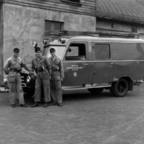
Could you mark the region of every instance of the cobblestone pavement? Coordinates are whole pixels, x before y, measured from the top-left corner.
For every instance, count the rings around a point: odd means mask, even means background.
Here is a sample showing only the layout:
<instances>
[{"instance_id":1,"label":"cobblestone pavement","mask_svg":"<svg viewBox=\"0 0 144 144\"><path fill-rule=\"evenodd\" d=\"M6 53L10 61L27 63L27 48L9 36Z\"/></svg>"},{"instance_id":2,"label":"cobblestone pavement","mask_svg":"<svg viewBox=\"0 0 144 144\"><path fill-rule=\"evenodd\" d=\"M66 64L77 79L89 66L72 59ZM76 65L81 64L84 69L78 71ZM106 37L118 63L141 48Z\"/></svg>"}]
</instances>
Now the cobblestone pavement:
<instances>
[{"instance_id":1,"label":"cobblestone pavement","mask_svg":"<svg viewBox=\"0 0 144 144\"><path fill-rule=\"evenodd\" d=\"M64 107L52 106L43 109L43 105L37 108L21 108L19 107L15 108L11 108L8 104L8 93L0 93L0 144L144 144L144 85L139 86L141 87L134 87L134 91L128 93L127 97L119 98L111 96L108 91L104 91L101 95L97 96L93 95L88 92L84 91L78 92L78 91L74 94L64 95ZM32 104L32 101L26 100L29 106Z\"/></svg>"}]
</instances>

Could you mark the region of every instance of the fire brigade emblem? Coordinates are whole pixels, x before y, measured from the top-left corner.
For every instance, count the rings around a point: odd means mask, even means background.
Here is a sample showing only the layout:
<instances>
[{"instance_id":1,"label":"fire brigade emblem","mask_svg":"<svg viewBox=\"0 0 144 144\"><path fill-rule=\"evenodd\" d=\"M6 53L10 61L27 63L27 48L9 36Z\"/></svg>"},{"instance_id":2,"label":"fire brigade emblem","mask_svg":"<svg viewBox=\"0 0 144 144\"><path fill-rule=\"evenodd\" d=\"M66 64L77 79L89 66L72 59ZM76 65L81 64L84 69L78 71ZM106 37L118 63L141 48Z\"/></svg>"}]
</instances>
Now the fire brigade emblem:
<instances>
[{"instance_id":1,"label":"fire brigade emblem","mask_svg":"<svg viewBox=\"0 0 144 144\"><path fill-rule=\"evenodd\" d=\"M77 73L75 72L73 73L74 77L77 77Z\"/></svg>"}]
</instances>

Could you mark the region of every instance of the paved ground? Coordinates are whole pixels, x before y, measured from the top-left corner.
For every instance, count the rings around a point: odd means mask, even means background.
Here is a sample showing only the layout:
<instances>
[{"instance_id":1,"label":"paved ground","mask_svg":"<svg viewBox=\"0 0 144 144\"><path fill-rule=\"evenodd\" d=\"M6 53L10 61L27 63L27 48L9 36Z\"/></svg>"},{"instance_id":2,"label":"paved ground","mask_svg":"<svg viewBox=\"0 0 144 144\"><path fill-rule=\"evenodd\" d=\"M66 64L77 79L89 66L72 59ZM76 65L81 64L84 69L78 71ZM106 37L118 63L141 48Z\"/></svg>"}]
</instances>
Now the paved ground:
<instances>
[{"instance_id":1,"label":"paved ground","mask_svg":"<svg viewBox=\"0 0 144 144\"><path fill-rule=\"evenodd\" d=\"M108 91L106 91L102 94L98 96L94 96L88 92L75 92L75 94L65 95L64 98L64 107L51 106L47 108L40 107L36 108L22 108L18 107L16 108L12 108L8 106L8 93L0 93L0 144L144 144L144 85L138 87L134 87L134 92L129 92L127 97L120 98L112 97ZM31 105L33 101L27 100L27 104Z\"/></svg>"}]
</instances>

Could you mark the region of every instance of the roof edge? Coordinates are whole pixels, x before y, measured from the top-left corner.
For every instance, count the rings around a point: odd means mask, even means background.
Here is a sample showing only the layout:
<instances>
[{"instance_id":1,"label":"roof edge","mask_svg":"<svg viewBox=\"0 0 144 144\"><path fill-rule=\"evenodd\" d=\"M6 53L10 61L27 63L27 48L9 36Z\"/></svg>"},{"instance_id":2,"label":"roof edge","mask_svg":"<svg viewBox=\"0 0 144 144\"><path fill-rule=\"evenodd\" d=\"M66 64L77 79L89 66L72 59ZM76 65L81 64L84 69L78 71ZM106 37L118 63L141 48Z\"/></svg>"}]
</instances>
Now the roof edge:
<instances>
[{"instance_id":1,"label":"roof edge","mask_svg":"<svg viewBox=\"0 0 144 144\"><path fill-rule=\"evenodd\" d=\"M112 13L108 12L104 12L98 11L96 13L96 17L102 18L115 20L128 22L140 24L144 24L144 18L143 16L143 20L139 20L141 19L138 17L132 17L128 15L120 14L119 15Z\"/></svg>"}]
</instances>

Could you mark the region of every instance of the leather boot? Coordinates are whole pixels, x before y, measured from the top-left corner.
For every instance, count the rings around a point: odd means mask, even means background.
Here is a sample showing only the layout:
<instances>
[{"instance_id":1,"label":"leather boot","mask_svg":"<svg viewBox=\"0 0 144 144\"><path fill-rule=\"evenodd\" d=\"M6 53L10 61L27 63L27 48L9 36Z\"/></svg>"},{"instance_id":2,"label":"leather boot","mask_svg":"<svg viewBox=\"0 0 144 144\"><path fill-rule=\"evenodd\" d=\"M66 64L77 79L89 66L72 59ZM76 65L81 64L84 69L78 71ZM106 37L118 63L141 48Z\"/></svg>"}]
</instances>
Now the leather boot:
<instances>
[{"instance_id":1,"label":"leather boot","mask_svg":"<svg viewBox=\"0 0 144 144\"><path fill-rule=\"evenodd\" d=\"M24 104L20 104L20 107L28 107L28 106Z\"/></svg>"},{"instance_id":2,"label":"leather boot","mask_svg":"<svg viewBox=\"0 0 144 144\"><path fill-rule=\"evenodd\" d=\"M48 107L49 106L47 101L46 103L45 101L44 107Z\"/></svg>"},{"instance_id":3,"label":"leather boot","mask_svg":"<svg viewBox=\"0 0 144 144\"><path fill-rule=\"evenodd\" d=\"M61 107L62 106L64 105L61 103L57 103L57 105Z\"/></svg>"},{"instance_id":4,"label":"leather boot","mask_svg":"<svg viewBox=\"0 0 144 144\"><path fill-rule=\"evenodd\" d=\"M40 106L39 105L39 103L37 102L35 102L34 105L31 106L32 108Z\"/></svg>"},{"instance_id":5,"label":"leather boot","mask_svg":"<svg viewBox=\"0 0 144 144\"><path fill-rule=\"evenodd\" d=\"M15 108L16 106L16 104L12 104L11 107Z\"/></svg>"}]
</instances>

